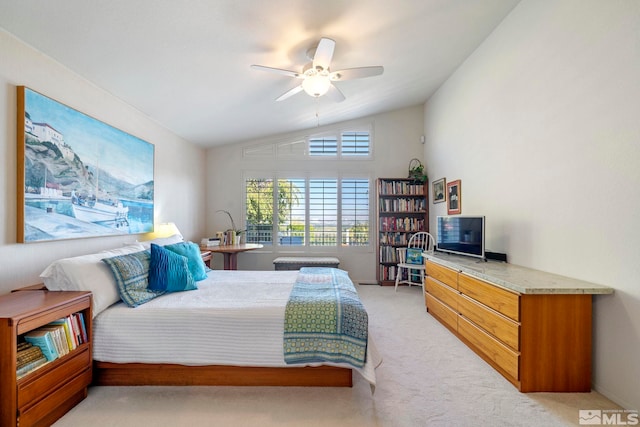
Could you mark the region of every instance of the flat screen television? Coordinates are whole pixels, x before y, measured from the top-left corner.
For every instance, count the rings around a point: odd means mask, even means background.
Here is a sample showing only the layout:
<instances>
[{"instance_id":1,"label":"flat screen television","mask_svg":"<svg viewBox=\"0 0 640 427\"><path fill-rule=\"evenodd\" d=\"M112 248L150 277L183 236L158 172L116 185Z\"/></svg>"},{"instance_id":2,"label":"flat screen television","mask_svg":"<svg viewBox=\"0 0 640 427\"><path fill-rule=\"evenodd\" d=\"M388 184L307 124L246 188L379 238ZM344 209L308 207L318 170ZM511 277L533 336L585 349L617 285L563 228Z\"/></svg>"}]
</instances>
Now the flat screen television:
<instances>
[{"instance_id":1,"label":"flat screen television","mask_svg":"<svg viewBox=\"0 0 640 427\"><path fill-rule=\"evenodd\" d=\"M437 216L437 228L436 249L440 251L485 259L485 216L469 216L457 215L455 216Z\"/></svg>"}]
</instances>

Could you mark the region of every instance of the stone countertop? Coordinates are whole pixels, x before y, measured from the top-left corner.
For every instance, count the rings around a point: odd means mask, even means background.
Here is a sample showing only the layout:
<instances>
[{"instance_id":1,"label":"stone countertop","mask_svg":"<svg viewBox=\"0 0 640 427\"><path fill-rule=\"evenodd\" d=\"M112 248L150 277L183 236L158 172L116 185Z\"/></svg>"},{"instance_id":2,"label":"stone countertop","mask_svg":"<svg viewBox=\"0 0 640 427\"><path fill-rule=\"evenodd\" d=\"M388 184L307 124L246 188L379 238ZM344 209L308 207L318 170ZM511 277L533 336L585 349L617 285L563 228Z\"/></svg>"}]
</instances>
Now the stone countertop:
<instances>
[{"instance_id":1,"label":"stone countertop","mask_svg":"<svg viewBox=\"0 0 640 427\"><path fill-rule=\"evenodd\" d=\"M429 253L424 252L423 257L441 265L467 274L474 277L522 294L610 294L614 292L613 288L559 275L510 264L496 261L485 261L475 258L437 252Z\"/></svg>"}]
</instances>

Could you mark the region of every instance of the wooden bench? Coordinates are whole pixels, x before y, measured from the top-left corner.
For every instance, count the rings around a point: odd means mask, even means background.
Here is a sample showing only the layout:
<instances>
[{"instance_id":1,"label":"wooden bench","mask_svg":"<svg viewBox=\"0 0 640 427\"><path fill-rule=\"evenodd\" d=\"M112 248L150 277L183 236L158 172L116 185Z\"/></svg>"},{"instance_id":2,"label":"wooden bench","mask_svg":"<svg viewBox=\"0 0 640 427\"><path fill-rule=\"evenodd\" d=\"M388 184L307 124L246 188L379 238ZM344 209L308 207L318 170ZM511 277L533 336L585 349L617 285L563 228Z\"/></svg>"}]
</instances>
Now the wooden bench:
<instances>
[{"instance_id":1,"label":"wooden bench","mask_svg":"<svg viewBox=\"0 0 640 427\"><path fill-rule=\"evenodd\" d=\"M328 267L339 268L339 259L335 257L278 257L273 262L275 270L298 270L302 267Z\"/></svg>"}]
</instances>

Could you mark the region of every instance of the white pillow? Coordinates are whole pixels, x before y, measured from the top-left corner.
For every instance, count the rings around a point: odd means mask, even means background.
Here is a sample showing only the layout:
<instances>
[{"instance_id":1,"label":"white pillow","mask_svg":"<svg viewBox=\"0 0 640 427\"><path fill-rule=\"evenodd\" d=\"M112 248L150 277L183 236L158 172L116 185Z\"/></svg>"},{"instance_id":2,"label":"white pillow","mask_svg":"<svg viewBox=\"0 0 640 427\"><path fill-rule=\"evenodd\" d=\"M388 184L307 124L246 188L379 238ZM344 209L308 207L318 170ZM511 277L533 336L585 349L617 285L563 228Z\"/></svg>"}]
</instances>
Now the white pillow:
<instances>
[{"instance_id":1,"label":"white pillow","mask_svg":"<svg viewBox=\"0 0 640 427\"><path fill-rule=\"evenodd\" d=\"M163 246L183 242L184 240L183 236L179 233L168 237L152 239L147 241L139 242L145 249L149 250L152 243L161 246Z\"/></svg>"},{"instance_id":2,"label":"white pillow","mask_svg":"<svg viewBox=\"0 0 640 427\"><path fill-rule=\"evenodd\" d=\"M93 302L93 317L97 316L103 310L120 300L116 283L112 271L101 259L120 255L124 255L145 250L142 244L136 243L120 248L87 255L58 260L49 265L40 275L47 289L54 291L91 291Z\"/></svg>"}]
</instances>

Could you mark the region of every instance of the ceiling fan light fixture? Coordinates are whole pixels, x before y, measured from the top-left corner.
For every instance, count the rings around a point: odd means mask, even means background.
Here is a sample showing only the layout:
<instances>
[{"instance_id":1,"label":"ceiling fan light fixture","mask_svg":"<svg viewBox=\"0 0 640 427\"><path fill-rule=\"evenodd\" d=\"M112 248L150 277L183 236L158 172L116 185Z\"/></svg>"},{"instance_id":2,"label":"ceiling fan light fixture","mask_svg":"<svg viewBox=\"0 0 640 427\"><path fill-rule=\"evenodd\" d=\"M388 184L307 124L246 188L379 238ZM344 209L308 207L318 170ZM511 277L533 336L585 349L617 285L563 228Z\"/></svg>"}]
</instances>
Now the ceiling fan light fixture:
<instances>
[{"instance_id":1,"label":"ceiling fan light fixture","mask_svg":"<svg viewBox=\"0 0 640 427\"><path fill-rule=\"evenodd\" d=\"M313 97L319 97L327 93L331 84L330 80L327 76L320 74L315 74L310 76L306 76L302 83L302 87L307 94Z\"/></svg>"},{"instance_id":2,"label":"ceiling fan light fixture","mask_svg":"<svg viewBox=\"0 0 640 427\"><path fill-rule=\"evenodd\" d=\"M346 96L331 82L369 77L382 74L384 70L382 66L372 66L342 69L334 72L330 71L335 45L335 40L323 37L318 44L307 51L307 55L311 61L304 66L301 73L294 71L252 64L252 68L284 75L302 80L301 84L289 90L275 100L281 101L293 95L303 91L312 97L317 98L326 95L335 102L343 102Z\"/></svg>"}]
</instances>

